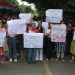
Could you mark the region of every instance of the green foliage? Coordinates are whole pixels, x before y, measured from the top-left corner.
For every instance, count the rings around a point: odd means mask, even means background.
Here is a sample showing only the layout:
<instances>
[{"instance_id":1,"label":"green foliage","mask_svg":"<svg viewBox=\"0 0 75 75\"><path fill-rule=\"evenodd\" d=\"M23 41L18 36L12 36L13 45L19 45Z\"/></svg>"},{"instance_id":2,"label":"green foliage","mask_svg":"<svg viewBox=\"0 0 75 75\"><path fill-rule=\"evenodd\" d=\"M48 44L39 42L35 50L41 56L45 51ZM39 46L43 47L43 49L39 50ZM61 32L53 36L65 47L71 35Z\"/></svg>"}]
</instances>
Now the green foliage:
<instances>
[{"instance_id":1,"label":"green foliage","mask_svg":"<svg viewBox=\"0 0 75 75\"><path fill-rule=\"evenodd\" d=\"M31 13L36 14L36 12L35 11L31 9L31 6L27 6L23 4L22 5L18 5L20 4L16 1L18 0L6 0L6 1L14 4L18 6L19 11L22 13Z\"/></svg>"},{"instance_id":2,"label":"green foliage","mask_svg":"<svg viewBox=\"0 0 75 75\"><path fill-rule=\"evenodd\" d=\"M23 4L21 5L19 5L19 9L21 13L34 13L34 12L31 8L30 6L27 6Z\"/></svg>"},{"instance_id":3,"label":"green foliage","mask_svg":"<svg viewBox=\"0 0 75 75\"><path fill-rule=\"evenodd\" d=\"M15 3L18 1L16 0L5 0L9 2Z\"/></svg>"},{"instance_id":4,"label":"green foliage","mask_svg":"<svg viewBox=\"0 0 75 75\"><path fill-rule=\"evenodd\" d=\"M44 16L44 12L48 9L59 9L57 8L62 9L66 9L64 10L71 9L69 10L74 9L75 9L75 0L27 0L28 1L35 4L36 6L39 10L38 11L39 15ZM26 1L26 0L25 0L25 1Z\"/></svg>"},{"instance_id":5,"label":"green foliage","mask_svg":"<svg viewBox=\"0 0 75 75\"><path fill-rule=\"evenodd\" d=\"M67 9L65 10L70 9L71 9L75 8L75 0L24 0L30 2L30 3L34 3L35 4L37 9L39 9L35 12L37 13L37 11L39 16L44 16L45 13L44 12L48 9L54 9L52 8L56 9L54 8L58 9L56 8ZM31 8L30 6L20 5L18 5L20 12L24 12L27 13L32 12L30 13L35 13ZM8 0L6 1L14 3L18 4L17 0Z\"/></svg>"},{"instance_id":6,"label":"green foliage","mask_svg":"<svg viewBox=\"0 0 75 75\"><path fill-rule=\"evenodd\" d=\"M6 0L7 2L12 3L16 5L18 5L19 4L17 0Z\"/></svg>"}]
</instances>

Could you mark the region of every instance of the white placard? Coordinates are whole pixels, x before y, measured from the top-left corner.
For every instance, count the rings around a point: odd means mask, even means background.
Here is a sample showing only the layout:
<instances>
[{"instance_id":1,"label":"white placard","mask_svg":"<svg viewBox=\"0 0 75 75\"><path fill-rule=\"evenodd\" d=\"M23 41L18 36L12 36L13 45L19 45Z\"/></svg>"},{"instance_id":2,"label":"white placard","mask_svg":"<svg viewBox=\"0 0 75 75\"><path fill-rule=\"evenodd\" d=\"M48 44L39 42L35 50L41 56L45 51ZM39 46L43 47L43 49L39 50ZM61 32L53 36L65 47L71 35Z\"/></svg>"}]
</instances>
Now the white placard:
<instances>
[{"instance_id":1,"label":"white placard","mask_svg":"<svg viewBox=\"0 0 75 75\"><path fill-rule=\"evenodd\" d=\"M5 43L6 32L0 31L0 47L4 47Z\"/></svg>"},{"instance_id":2,"label":"white placard","mask_svg":"<svg viewBox=\"0 0 75 75\"><path fill-rule=\"evenodd\" d=\"M24 20L17 19L19 20L13 20L7 21L8 27L8 32L9 36L11 34L24 34L22 33L26 32L26 21Z\"/></svg>"},{"instance_id":3,"label":"white placard","mask_svg":"<svg viewBox=\"0 0 75 75\"><path fill-rule=\"evenodd\" d=\"M63 10L61 9L48 9L46 12L46 22L56 23L60 23L61 20L63 20Z\"/></svg>"},{"instance_id":4,"label":"white placard","mask_svg":"<svg viewBox=\"0 0 75 75\"><path fill-rule=\"evenodd\" d=\"M24 33L24 48L43 48L43 33Z\"/></svg>"},{"instance_id":5,"label":"white placard","mask_svg":"<svg viewBox=\"0 0 75 75\"><path fill-rule=\"evenodd\" d=\"M51 41L54 42L65 42L66 40L66 28L65 24L59 25L60 24L56 25L52 25L51 34Z\"/></svg>"},{"instance_id":6,"label":"white placard","mask_svg":"<svg viewBox=\"0 0 75 75\"><path fill-rule=\"evenodd\" d=\"M30 13L20 13L19 16L19 18L27 21L27 23L31 23L32 21L32 14Z\"/></svg>"}]
</instances>

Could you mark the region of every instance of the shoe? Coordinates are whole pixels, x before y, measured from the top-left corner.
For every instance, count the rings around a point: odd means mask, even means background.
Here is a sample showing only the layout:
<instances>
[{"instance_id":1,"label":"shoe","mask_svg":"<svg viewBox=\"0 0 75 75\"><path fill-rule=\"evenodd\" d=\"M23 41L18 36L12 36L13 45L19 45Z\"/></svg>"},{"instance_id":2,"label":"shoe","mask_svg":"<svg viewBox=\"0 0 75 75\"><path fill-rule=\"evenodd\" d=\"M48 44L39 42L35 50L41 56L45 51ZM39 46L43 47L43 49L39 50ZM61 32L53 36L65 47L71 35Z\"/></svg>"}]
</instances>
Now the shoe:
<instances>
[{"instance_id":1,"label":"shoe","mask_svg":"<svg viewBox=\"0 0 75 75\"><path fill-rule=\"evenodd\" d=\"M28 64L30 64L32 63L28 61Z\"/></svg>"},{"instance_id":2,"label":"shoe","mask_svg":"<svg viewBox=\"0 0 75 75\"><path fill-rule=\"evenodd\" d=\"M46 62L47 61L50 59L46 58Z\"/></svg>"},{"instance_id":3,"label":"shoe","mask_svg":"<svg viewBox=\"0 0 75 75\"><path fill-rule=\"evenodd\" d=\"M36 63L35 59L34 61L32 61L33 64L37 64Z\"/></svg>"},{"instance_id":4,"label":"shoe","mask_svg":"<svg viewBox=\"0 0 75 75\"><path fill-rule=\"evenodd\" d=\"M71 63L75 62L73 61L75 60L70 60Z\"/></svg>"},{"instance_id":5,"label":"shoe","mask_svg":"<svg viewBox=\"0 0 75 75\"><path fill-rule=\"evenodd\" d=\"M60 60L63 62L65 62L65 60L63 59Z\"/></svg>"},{"instance_id":6,"label":"shoe","mask_svg":"<svg viewBox=\"0 0 75 75\"><path fill-rule=\"evenodd\" d=\"M58 57L56 60L57 61L59 61Z\"/></svg>"},{"instance_id":7,"label":"shoe","mask_svg":"<svg viewBox=\"0 0 75 75\"><path fill-rule=\"evenodd\" d=\"M0 63L1 64L3 64L2 60Z\"/></svg>"},{"instance_id":8,"label":"shoe","mask_svg":"<svg viewBox=\"0 0 75 75\"><path fill-rule=\"evenodd\" d=\"M17 62L17 59L14 59L14 62Z\"/></svg>"},{"instance_id":9,"label":"shoe","mask_svg":"<svg viewBox=\"0 0 75 75\"><path fill-rule=\"evenodd\" d=\"M49 59L52 60L54 60L54 58Z\"/></svg>"},{"instance_id":10,"label":"shoe","mask_svg":"<svg viewBox=\"0 0 75 75\"><path fill-rule=\"evenodd\" d=\"M10 58L9 61L12 62L12 58Z\"/></svg>"}]
</instances>

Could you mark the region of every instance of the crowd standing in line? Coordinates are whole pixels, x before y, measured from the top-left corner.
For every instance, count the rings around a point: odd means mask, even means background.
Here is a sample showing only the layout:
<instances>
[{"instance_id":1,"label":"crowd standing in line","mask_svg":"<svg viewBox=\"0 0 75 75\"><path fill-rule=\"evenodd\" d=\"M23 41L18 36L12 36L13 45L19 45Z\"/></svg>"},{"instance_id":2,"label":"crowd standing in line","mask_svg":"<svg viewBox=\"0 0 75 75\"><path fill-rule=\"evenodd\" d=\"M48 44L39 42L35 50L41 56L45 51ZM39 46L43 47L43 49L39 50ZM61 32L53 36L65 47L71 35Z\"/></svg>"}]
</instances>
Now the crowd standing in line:
<instances>
[{"instance_id":1,"label":"crowd standing in line","mask_svg":"<svg viewBox=\"0 0 75 75\"><path fill-rule=\"evenodd\" d=\"M41 49L33 48L35 49L31 48L25 49L23 47L23 34L20 34L18 35L12 31L12 32L10 35L7 31L7 29L8 28L4 27L3 22L0 23L0 32L2 31L7 32L7 41L9 52L9 61L12 62L12 61L17 62L18 58L18 57L22 59L22 55L24 59L26 54L26 57L29 64L32 63L36 63L39 59L40 61L43 60L43 54L45 54L46 61L47 60L55 58L53 57L56 56L56 60L59 61L60 57L63 63L65 61L64 58L65 53L66 55L71 53L72 54L72 58L71 62L75 61L74 60L75 52L75 39L72 38L75 37L75 27L73 27L72 23L69 23L65 26L67 27L66 32L66 42L51 42L51 25L49 22L48 28L46 32L47 33L44 33L44 30L42 26L42 21L38 21L38 25L39 26L35 27L35 23L34 22L29 24L27 24L27 30L26 28L27 33L43 33L45 34L44 36L44 44L43 42L44 46L44 49L39 48ZM4 47L0 47L0 63L2 63L4 56ZM65 22L61 21L61 25L62 24ZM24 53L25 51L23 50L28 50L26 51L28 52ZM46 53L43 53L44 52Z\"/></svg>"}]
</instances>

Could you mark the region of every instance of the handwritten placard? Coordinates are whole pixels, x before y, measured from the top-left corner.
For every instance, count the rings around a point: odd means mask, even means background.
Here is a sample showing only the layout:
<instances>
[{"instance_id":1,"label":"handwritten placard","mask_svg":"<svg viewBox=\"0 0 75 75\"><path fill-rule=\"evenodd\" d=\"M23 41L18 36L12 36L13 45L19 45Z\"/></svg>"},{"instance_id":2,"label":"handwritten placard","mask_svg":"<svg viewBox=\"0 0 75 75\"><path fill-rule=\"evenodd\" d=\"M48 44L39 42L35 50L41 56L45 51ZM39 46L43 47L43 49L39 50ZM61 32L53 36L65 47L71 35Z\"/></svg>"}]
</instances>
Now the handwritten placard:
<instances>
[{"instance_id":1,"label":"handwritten placard","mask_svg":"<svg viewBox=\"0 0 75 75\"><path fill-rule=\"evenodd\" d=\"M32 21L32 14L30 13L20 13L19 16L20 19L26 20L27 23L31 23Z\"/></svg>"},{"instance_id":2,"label":"handwritten placard","mask_svg":"<svg viewBox=\"0 0 75 75\"><path fill-rule=\"evenodd\" d=\"M18 20L13 20L7 21L8 29L8 34L14 34L12 33L17 34L24 34L22 33L26 32L26 21L24 20L16 19Z\"/></svg>"},{"instance_id":3,"label":"handwritten placard","mask_svg":"<svg viewBox=\"0 0 75 75\"><path fill-rule=\"evenodd\" d=\"M65 24L60 24L62 25L52 25L51 34L51 41L54 42L65 42L66 40L66 28Z\"/></svg>"},{"instance_id":4,"label":"handwritten placard","mask_svg":"<svg viewBox=\"0 0 75 75\"><path fill-rule=\"evenodd\" d=\"M61 20L63 20L63 10L61 9L48 9L46 12L46 22L56 23L60 23Z\"/></svg>"},{"instance_id":5,"label":"handwritten placard","mask_svg":"<svg viewBox=\"0 0 75 75\"><path fill-rule=\"evenodd\" d=\"M43 33L24 33L24 48L43 48Z\"/></svg>"}]
</instances>

